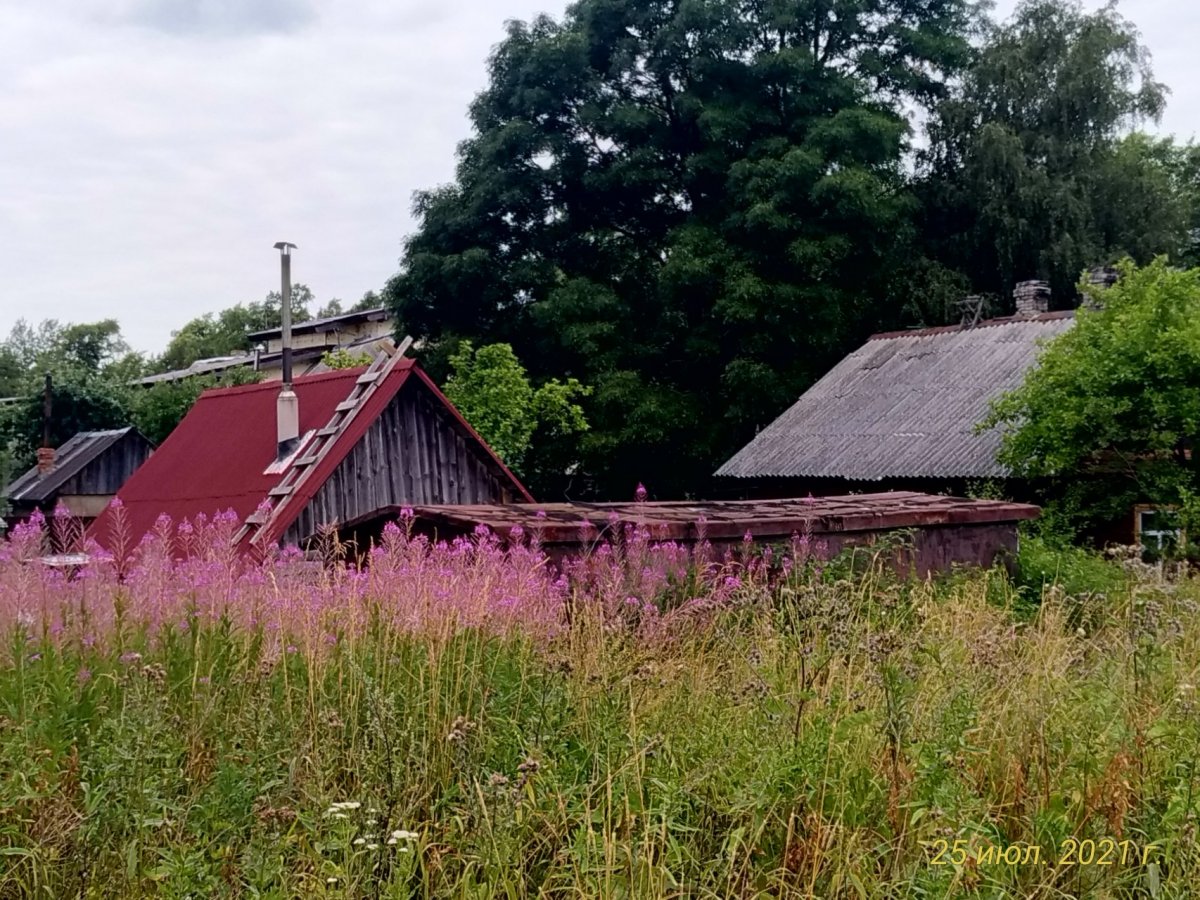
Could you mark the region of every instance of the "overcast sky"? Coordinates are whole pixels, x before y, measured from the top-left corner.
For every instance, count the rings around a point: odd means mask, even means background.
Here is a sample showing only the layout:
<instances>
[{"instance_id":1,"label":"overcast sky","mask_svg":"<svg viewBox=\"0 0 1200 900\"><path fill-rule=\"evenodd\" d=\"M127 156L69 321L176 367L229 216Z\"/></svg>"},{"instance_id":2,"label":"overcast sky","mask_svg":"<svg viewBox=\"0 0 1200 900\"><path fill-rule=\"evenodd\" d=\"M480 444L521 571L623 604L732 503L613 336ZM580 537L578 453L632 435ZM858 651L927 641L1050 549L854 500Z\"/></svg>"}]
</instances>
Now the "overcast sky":
<instances>
[{"instance_id":1,"label":"overcast sky","mask_svg":"<svg viewBox=\"0 0 1200 900\"><path fill-rule=\"evenodd\" d=\"M19 318L89 321L116 316L134 349L158 352L182 323L204 312L260 298L277 286L276 240L295 242L294 279L308 283L319 299L355 300L396 272L402 238L414 228L409 212L413 191L452 179L455 145L469 133L465 107L484 84L486 55L502 37L504 20L564 10L565 1L537 0L0 0L0 336ZM1200 130L1200 79L1193 48L1200 31L1200 4L1175 0L1126 0L1119 9L1138 26L1153 54L1157 76L1174 89L1161 130L1188 138ZM1000 0L997 13L1007 14L1014 0Z\"/></svg>"}]
</instances>

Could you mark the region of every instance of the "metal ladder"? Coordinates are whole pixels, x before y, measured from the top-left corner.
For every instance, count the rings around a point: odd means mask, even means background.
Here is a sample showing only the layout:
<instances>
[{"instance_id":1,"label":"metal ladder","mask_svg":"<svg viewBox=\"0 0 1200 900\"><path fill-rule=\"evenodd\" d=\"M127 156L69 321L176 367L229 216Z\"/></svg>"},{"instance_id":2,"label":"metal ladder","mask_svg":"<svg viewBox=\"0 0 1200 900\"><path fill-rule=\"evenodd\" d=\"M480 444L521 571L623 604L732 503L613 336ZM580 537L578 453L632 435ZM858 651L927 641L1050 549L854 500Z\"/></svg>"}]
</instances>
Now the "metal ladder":
<instances>
[{"instance_id":1,"label":"metal ladder","mask_svg":"<svg viewBox=\"0 0 1200 900\"><path fill-rule=\"evenodd\" d=\"M359 376L347 398L337 406L328 424L316 432L312 440L288 469L279 483L269 491L265 503L248 516L232 541L235 546L241 544L249 535L251 547L259 547L295 502L299 491L306 483L320 463L403 358L414 341L408 336L391 356L381 352L363 374Z\"/></svg>"}]
</instances>

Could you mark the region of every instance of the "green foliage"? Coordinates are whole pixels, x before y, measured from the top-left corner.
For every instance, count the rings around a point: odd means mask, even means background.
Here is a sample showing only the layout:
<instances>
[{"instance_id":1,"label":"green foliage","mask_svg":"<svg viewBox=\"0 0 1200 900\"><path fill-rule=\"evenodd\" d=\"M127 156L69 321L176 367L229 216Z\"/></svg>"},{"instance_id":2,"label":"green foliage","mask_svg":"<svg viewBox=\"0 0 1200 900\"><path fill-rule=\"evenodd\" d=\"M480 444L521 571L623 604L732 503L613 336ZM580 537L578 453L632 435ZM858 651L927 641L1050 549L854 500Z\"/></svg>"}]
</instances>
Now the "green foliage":
<instances>
[{"instance_id":1,"label":"green foliage","mask_svg":"<svg viewBox=\"0 0 1200 900\"><path fill-rule=\"evenodd\" d=\"M322 364L332 370L352 369L370 365L373 358L369 352L353 352L344 348L340 348L335 350L326 352L322 357Z\"/></svg>"},{"instance_id":2,"label":"green foliage","mask_svg":"<svg viewBox=\"0 0 1200 900\"><path fill-rule=\"evenodd\" d=\"M207 389L253 383L259 380L260 375L248 367L232 368L222 376L197 376L170 382L160 382L146 388L134 388L125 393L129 419L152 443L159 444L166 439L191 408L202 393Z\"/></svg>"},{"instance_id":3,"label":"green foliage","mask_svg":"<svg viewBox=\"0 0 1200 900\"><path fill-rule=\"evenodd\" d=\"M280 313L281 295L278 291L269 293L264 301L236 305L214 314L208 313L190 321L174 334L165 352L153 362L154 372L163 372L186 368L197 360L246 353L250 350L248 334L280 327ZM297 283L291 291L293 321L299 322L312 318L309 309L315 299L310 289L305 285Z\"/></svg>"},{"instance_id":4,"label":"green foliage","mask_svg":"<svg viewBox=\"0 0 1200 900\"><path fill-rule=\"evenodd\" d=\"M470 108L475 135L461 147L456 183L417 196L420 229L407 243L401 271L384 292L404 330L435 345L453 337L512 345L535 381L573 375L596 389L585 405L592 428L583 443L586 463L604 492L629 491L629 478L641 478L665 492L694 486L870 330L897 321L900 306L891 302L895 275L910 257L914 203L904 172L909 110L935 99L968 56L967 33L974 8L967 0L810 0L751 4L730 0L699 4L581 0L559 22L546 17L515 24L490 59L490 84Z\"/></svg>"},{"instance_id":5,"label":"green foliage","mask_svg":"<svg viewBox=\"0 0 1200 900\"><path fill-rule=\"evenodd\" d=\"M1128 513L1134 501L1176 506L1197 492L1199 457L1193 453L1200 435L1200 270L1176 270L1160 259L1145 267L1121 264L1122 280L1099 296L1102 310L1080 309L1075 326L1052 342L1020 388L998 401L984 427L1005 428L1000 460L1019 476L1048 479L1065 486L1059 507L1068 527L1096 526L1113 507Z\"/></svg>"},{"instance_id":6,"label":"green foliage","mask_svg":"<svg viewBox=\"0 0 1200 900\"><path fill-rule=\"evenodd\" d=\"M288 621L244 633L204 614L152 635L128 626L115 641L48 640L16 628L4 635L0 685L0 857L0 894L6 897L596 897L600 898L757 897L1191 897L1200 872L1196 835L1187 825L1199 813L1195 671L1200 664L1195 583L1137 582L1089 593L1086 615L1054 588L1031 619L1013 616L1011 590L996 573L974 573L946 585L896 582L875 572L857 581L787 582L663 642L635 643L624 633L589 628L584 614L567 633L545 643L472 631L411 633L380 624L359 638L304 643ZM1134 857L1113 865L1061 865L1067 841L1131 841ZM1040 845L1039 861L1020 865L995 860L994 848ZM935 855L938 840L964 848L965 866Z\"/></svg>"},{"instance_id":7,"label":"green foliage","mask_svg":"<svg viewBox=\"0 0 1200 900\"><path fill-rule=\"evenodd\" d=\"M930 145L920 154L924 236L936 260L968 276L975 291L1007 298L1015 281L1045 277L1068 307L1080 271L1128 255L1145 264L1158 253L1184 254L1192 249L1195 217L1195 149L1126 132L1140 121L1159 117L1167 90L1155 81L1135 27L1120 17L1112 4L1087 13L1073 0L1023 0L1010 22L990 33L959 86L936 109L928 128Z\"/></svg>"},{"instance_id":8,"label":"green foliage","mask_svg":"<svg viewBox=\"0 0 1200 900\"><path fill-rule=\"evenodd\" d=\"M1115 595L1129 587L1130 579L1120 567L1100 557L1096 553L1034 534L1026 534L1021 537L1017 569L1019 574L1017 585L1025 597L1033 601L1040 601L1046 589L1056 586L1069 596L1084 599L1098 595Z\"/></svg>"},{"instance_id":9,"label":"green foliage","mask_svg":"<svg viewBox=\"0 0 1200 900\"><path fill-rule=\"evenodd\" d=\"M450 356L451 374L443 387L447 397L504 461L516 471L521 471L535 434L546 441L560 444L586 432L589 426L583 410L575 401L586 397L592 392L573 377L565 382L552 379L535 389L510 345L496 344L474 349L470 341L462 341L457 351Z\"/></svg>"}]
</instances>

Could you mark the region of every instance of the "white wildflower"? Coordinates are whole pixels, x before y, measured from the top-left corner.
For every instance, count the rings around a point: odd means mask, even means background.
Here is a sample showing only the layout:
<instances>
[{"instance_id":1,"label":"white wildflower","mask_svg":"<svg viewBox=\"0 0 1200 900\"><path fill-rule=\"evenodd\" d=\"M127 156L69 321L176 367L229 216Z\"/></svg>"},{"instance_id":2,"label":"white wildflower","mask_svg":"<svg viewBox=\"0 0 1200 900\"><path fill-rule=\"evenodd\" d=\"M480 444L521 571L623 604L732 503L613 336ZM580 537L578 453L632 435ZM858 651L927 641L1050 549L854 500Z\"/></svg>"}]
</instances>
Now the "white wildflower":
<instances>
[{"instance_id":1,"label":"white wildflower","mask_svg":"<svg viewBox=\"0 0 1200 900\"><path fill-rule=\"evenodd\" d=\"M419 834L411 831L403 830L396 830L391 833L391 838L397 841L401 840L412 841L419 839Z\"/></svg>"},{"instance_id":2,"label":"white wildflower","mask_svg":"<svg viewBox=\"0 0 1200 900\"><path fill-rule=\"evenodd\" d=\"M329 884L334 884L339 880L335 877L330 877L326 878L326 883Z\"/></svg>"},{"instance_id":3,"label":"white wildflower","mask_svg":"<svg viewBox=\"0 0 1200 900\"><path fill-rule=\"evenodd\" d=\"M376 843L372 843L367 845L367 849L371 851L378 850L380 845Z\"/></svg>"}]
</instances>

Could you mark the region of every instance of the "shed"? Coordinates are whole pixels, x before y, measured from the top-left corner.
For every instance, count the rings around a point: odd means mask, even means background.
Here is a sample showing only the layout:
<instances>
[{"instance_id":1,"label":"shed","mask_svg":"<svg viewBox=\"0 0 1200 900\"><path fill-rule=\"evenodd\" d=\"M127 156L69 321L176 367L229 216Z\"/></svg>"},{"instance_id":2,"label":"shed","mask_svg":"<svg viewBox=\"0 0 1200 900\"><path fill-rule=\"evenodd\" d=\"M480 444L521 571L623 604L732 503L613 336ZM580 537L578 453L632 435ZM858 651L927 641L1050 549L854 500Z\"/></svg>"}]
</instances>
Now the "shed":
<instances>
[{"instance_id":1,"label":"shed","mask_svg":"<svg viewBox=\"0 0 1200 900\"><path fill-rule=\"evenodd\" d=\"M507 506L413 506L413 527L435 539L450 539L470 535L482 525L503 541L535 537L551 558L560 559L585 552L598 540L621 542L628 526L645 526L653 540L692 545L704 539L720 551L751 541L760 544L786 543L794 536L807 536L811 547L822 543L830 556L850 548L876 545L889 535L909 533L907 564L921 575L959 565L989 566L1014 557L1018 548L1017 525L1040 514L1037 506L989 500L975 500L902 492L852 496L749 501L518 504ZM381 534L386 523L399 520L403 510L393 508L347 522L345 533L362 547Z\"/></svg>"},{"instance_id":2,"label":"shed","mask_svg":"<svg viewBox=\"0 0 1200 900\"><path fill-rule=\"evenodd\" d=\"M9 484L4 492L12 508L12 520L27 520L37 509L48 515L60 504L85 523L95 519L136 471L149 459L154 449L153 444L134 427L116 430L80 432L51 453L42 453L39 463Z\"/></svg>"},{"instance_id":3,"label":"shed","mask_svg":"<svg viewBox=\"0 0 1200 900\"><path fill-rule=\"evenodd\" d=\"M298 378L294 383L299 419L295 451L280 460L277 419L280 383L264 383L206 391L154 456L119 493L129 534L137 538L151 530L162 513L177 521L232 511L241 525L237 541L244 548L285 542L303 544L327 525L343 522L398 504L498 504L533 500L525 488L413 360L381 354L372 366ZM92 534L103 545L116 522L111 508L93 525Z\"/></svg>"},{"instance_id":4,"label":"shed","mask_svg":"<svg viewBox=\"0 0 1200 900\"><path fill-rule=\"evenodd\" d=\"M987 416L992 400L1021 384L1027 371L1036 364L1044 342L1061 334L1074 325L1073 311L1026 314L974 324L878 334L848 356L716 472L716 476L740 492L754 496L794 495L806 492L827 493L885 486L961 492L970 479L1006 479L1009 473L997 458L1002 434L997 429L978 434L976 427Z\"/></svg>"}]
</instances>

